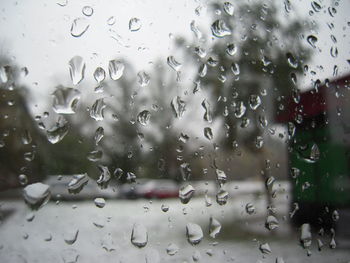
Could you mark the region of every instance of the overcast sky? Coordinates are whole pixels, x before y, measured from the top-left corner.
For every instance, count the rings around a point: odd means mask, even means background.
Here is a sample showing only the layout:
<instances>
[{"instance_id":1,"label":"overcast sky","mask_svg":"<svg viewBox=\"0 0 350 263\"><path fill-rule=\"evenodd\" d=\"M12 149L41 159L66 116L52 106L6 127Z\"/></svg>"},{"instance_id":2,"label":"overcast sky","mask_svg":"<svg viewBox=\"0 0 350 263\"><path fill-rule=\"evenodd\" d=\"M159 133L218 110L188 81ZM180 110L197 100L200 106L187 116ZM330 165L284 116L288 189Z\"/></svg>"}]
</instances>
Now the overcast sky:
<instances>
[{"instance_id":1,"label":"overcast sky","mask_svg":"<svg viewBox=\"0 0 350 263\"><path fill-rule=\"evenodd\" d=\"M69 73L68 62L74 55L81 55L85 60L87 65L86 74L87 81L92 81L92 74L97 66L102 66L107 72L109 60L118 57L126 58L132 63L136 70L148 69L158 58L166 60L167 56L176 54L171 36L181 35L190 40L194 38L190 28L191 21L195 20L201 29L208 32L213 19L205 8L205 1L140 0L126 1L104 0L86 0L78 1L68 0L66 7L56 4L65 0L57 0L17 1L5 0L0 2L0 31L3 36L0 41L0 46L2 54L11 56L16 64L28 67L29 73L26 79L27 83L33 89L35 101L39 103L41 99L47 97L53 90L57 82L57 78L65 78L69 82ZM303 79L302 86L310 86L310 79L331 77L333 72L333 66L338 65L339 76L349 71L349 65L346 60L350 59L349 52L350 41L348 12L350 8L350 1L340 1L335 18L329 15L327 9L333 1L322 1L323 9L310 17L311 1L292 1L295 13L315 20L319 25L318 32L309 32L317 35L319 39L317 43L316 55L310 66L319 74ZM91 27L80 37L71 37L70 30L73 20L79 17L86 17ZM134 17L141 19L142 27L138 32L129 32L128 27L129 20ZM82 14L83 6L91 6L94 11L92 17L87 17ZM333 45L338 48L338 57L333 59L330 55L330 49ZM110 36L116 33L121 36L124 47ZM111 16L115 16L115 24L111 26L106 22ZM199 17L194 10L199 6L203 7ZM331 34L336 37L337 43L332 43ZM327 24L334 23L334 29L330 29ZM68 82L61 84L72 85Z\"/></svg>"}]
</instances>

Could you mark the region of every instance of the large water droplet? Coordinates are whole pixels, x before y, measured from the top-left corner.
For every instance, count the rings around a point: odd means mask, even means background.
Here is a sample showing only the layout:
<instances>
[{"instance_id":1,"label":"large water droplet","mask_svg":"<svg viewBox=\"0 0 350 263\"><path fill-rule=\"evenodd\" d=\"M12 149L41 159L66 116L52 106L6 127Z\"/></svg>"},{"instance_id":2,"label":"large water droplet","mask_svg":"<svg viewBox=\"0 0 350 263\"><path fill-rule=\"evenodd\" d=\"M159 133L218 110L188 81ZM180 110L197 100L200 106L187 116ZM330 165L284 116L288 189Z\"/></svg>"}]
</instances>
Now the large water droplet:
<instances>
[{"instance_id":1,"label":"large water droplet","mask_svg":"<svg viewBox=\"0 0 350 263\"><path fill-rule=\"evenodd\" d=\"M166 251L168 255L172 256L176 254L179 250L178 246L176 244L172 243L170 243L167 248Z\"/></svg>"},{"instance_id":2,"label":"large water droplet","mask_svg":"<svg viewBox=\"0 0 350 263\"><path fill-rule=\"evenodd\" d=\"M210 127L205 127L204 130L204 135L208 140L212 140L213 139L213 135L212 131Z\"/></svg>"},{"instance_id":3,"label":"large water droplet","mask_svg":"<svg viewBox=\"0 0 350 263\"><path fill-rule=\"evenodd\" d=\"M76 18L72 23L70 32L73 37L79 37L83 35L88 29L90 25L89 26L89 22L86 18L82 17L79 17L81 18Z\"/></svg>"},{"instance_id":4,"label":"large water droplet","mask_svg":"<svg viewBox=\"0 0 350 263\"><path fill-rule=\"evenodd\" d=\"M234 108L234 113L236 118L242 118L246 111L246 107L242 101L238 101L240 102L237 102Z\"/></svg>"},{"instance_id":5,"label":"large water droplet","mask_svg":"<svg viewBox=\"0 0 350 263\"><path fill-rule=\"evenodd\" d=\"M74 114L76 111L77 105L80 98L81 94L77 89L70 88L66 88L61 86L59 86L52 95L53 95L53 109L56 113L61 114Z\"/></svg>"},{"instance_id":6,"label":"large water droplet","mask_svg":"<svg viewBox=\"0 0 350 263\"><path fill-rule=\"evenodd\" d=\"M269 230L273 230L277 228L278 228L279 224L279 223L276 217L272 215L268 215L270 216L267 216L265 223L265 227Z\"/></svg>"},{"instance_id":7,"label":"large water droplet","mask_svg":"<svg viewBox=\"0 0 350 263\"><path fill-rule=\"evenodd\" d=\"M210 237L215 238L216 238L218 234L219 234L221 230L221 226L220 222L216 219L212 217L210 217L209 229L209 233Z\"/></svg>"},{"instance_id":8,"label":"large water droplet","mask_svg":"<svg viewBox=\"0 0 350 263\"><path fill-rule=\"evenodd\" d=\"M234 14L234 7L230 2L226 2L223 4L223 8L226 13L231 16Z\"/></svg>"},{"instance_id":9,"label":"large water droplet","mask_svg":"<svg viewBox=\"0 0 350 263\"><path fill-rule=\"evenodd\" d=\"M292 53L288 52L286 55L288 64L289 64L289 66L295 69L298 68L298 62L295 57L294 57Z\"/></svg>"},{"instance_id":10,"label":"large water droplet","mask_svg":"<svg viewBox=\"0 0 350 263\"><path fill-rule=\"evenodd\" d=\"M101 83L105 78L106 74L104 69L100 67L97 67L93 75L95 80L96 80L97 83Z\"/></svg>"},{"instance_id":11,"label":"large water droplet","mask_svg":"<svg viewBox=\"0 0 350 263\"><path fill-rule=\"evenodd\" d=\"M300 241L303 247L305 248L309 248L311 246L312 240L311 229L310 224L306 223L304 223L301 227L301 232Z\"/></svg>"},{"instance_id":12,"label":"large water droplet","mask_svg":"<svg viewBox=\"0 0 350 263\"><path fill-rule=\"evenodd\" d=\"M249 105L252 110L256 110L261 104L261 99L259 95L253 94L251 96L250 94L249 101Z\"/></svg>"},{"instance_id":13,"label":"large water droplet","mask_svg":"<svg viewBox=\"0 0 350 263\"><path fill-rule=\"evenodd\" d=\"M109 170L107 166L99 165L98 167L100 171L100 175L97 181L97 184L101 187L99 188L103 189L107 188L109 183L111 179L111 175Z\"/></svg>"},{"instance_id":14,"label":"large water droplet","mask_svg":"<svg viewBox=\"0 0 350 263\"><path fill-rule=\"evenodd\" d=\"M2 83L6 83L8 80L7 72L5 67L4 66L0 66L0 82Z\"/></svg>"},{"instance_id":15,"label":"large water droplet","mask_svg":"<svg viewBox=\"0 0 350 263\"><path fill-rule=\"evenodd\" d=\"M50 143L55 144L61 141L65 136L68 132L68 123L64 118L60 117L59 117L58 121L55 123L56 124L46 131L47 135L47 137Z\"/></svg>"},{"instance_id":16,"label":"large water droplet","mask_svg":"<svg viewBox=\"0 0 350 263\"><path fill-rule=\"evenodd\" d=\"M219 38L225 37L226 36L231 35L231 31L228 27L224 21L219 19L220 20L216 20L211 26L211 30L213 35Z\"/></svg>"},{"instance_id":17,"label":"large water droplet","mask_svg":"<svg viewBox=\"0 0 350 263\"><path fill-rule=\"evenodd\" d=\"M196 245L200 243L203 238L203 232L201 228L198 224L190 223L189 222L186 226L186 233L188 242L192 245Z\"/></svg>"},{"instance_id":18,"label":"large water droplet","mask_svg":"<svg viewBox=\"0 0 350 263\"><path fill-rule=\"evenodd\" d=\"M98 98L92 106L90 110L90 116L97 121L102 121L104 118L104 108L106 107L106 103L105 105L103 98L99 99Z\"/></svg>"},{"instance_id":19,"label":"large water droplet","mask_svg":"<svg viewBox=\"0 0 350 263\"><path fill-rule=\"evenodd\" d=\"M89 180L88 176L85 172L84 174L77 174L73 175L73 179L69 182L68 187L68 192L71 193L76 194L80 192L88 182Z\"/></svg>"},{"instance_id":20,"label":"large water droplet","mask_svg":"<svg viewBox=\"0 0 350 263\"><path fill-rule=\"evenodd\" d=\"M30 132L28 131L30 130L24 130L22 134L21 135L21 140L24 145L27 145L31 143L32 141L32 137Z\"/></svg>"},{"instance_id":21,"label":"large water droplet","mask_svg":"<svg viewBox=\"0 0 350 263\"><path fill-rule=\"evenodd\" d=\"M95 197L94 202L96 206L96 207L101 208L103 208L105 206L106 202L104 198L96 198Z\"/></svg>"},{"instance_id":22,"label":"large water droplet","mask_svg":"<svg viewBox=\"0 0 350 263\"><path fill-rule=\"evenodd\" d=\"M140 112L137 116L137 120L141 125L145 126L149 123L151 115L151 114L148 110L144 110Z\"/></svg>"},{"instance_id":23,"label":"large water droplet","mask_svg":"<svg viewBox=\"0 0 350 263\"><path fill-rule=\"evenodd\" d=\"M316 12L320 12L322 8L321 4L315 1L314 1L310 3L312 4L311 5L314 11Z\"/></svg>"},{"instance_id":24,"label":"large water droplet","mask_svg":"<svg viewBox=\"0 0 350 263\"><path fill-rule=\"evenodd\" d=\"M78 229L71 229L67 230L64 234L64 241L69 245L71 245L75 243L77 239L79 231Z\"/></svg>"},{"instance_id":25,"label":"large water droplet","mask_svg":"<svg viewBox=\"0 0 350 263\"><path fill-rule=\"evenodd\" d=\"M314 143L311 148L310 155L310 160L313 162L315 162L319 160L320 156L320 151L318 145Z\"/></svg>"},{"instance_id":26,"label":"large water droplet","mask_svg":"<svg viewBox=\"0 0 350 263\"><path fill-rule=\"evenodd\" d=\"M226 49L226 53L231 56L235 55L237 51L237 46L236 48L235 44L231 43L232 44L228 44Z\"/></svg>"},{"instance_id":27,"label":"large water droplet","mask_svg":"<svg viewBox=\"0 0 350 263\"><path fill-rule=\"evenodd\" d=\"M186 109L186 103L178 96L176 96L171 102L171 106L176 118L181 118L183 115Z\"/></svg>"},{"instance_id":28,"label":"large water droplet","mask_svg":"<svg viewBox=\"0 0 350 263\"><path fill-rule=\"evenodd\" d=\"M70 75L72 81L74 85L76 85L81 82L84 77L85 68L85 64L82 57L80 56L75 56L69 61L69 65Z\"/></svg>"},{"instance_id":29,"label":"large water droplet","mask_svg":"<svg viewBox=\"0 0 350 263\"><path fill-rule=\"evenodd\" d=\"M178 71L181 69L182 65L182 64L177 61L173 56L169 56L167 59L167 63L173 70Z\"/></svg>"},{"instance_id":30,"label":"large water droplet","mask_svg":"<svg viewBox=\"0 0 350 263\"><path fill-rule=\"evenodd\" d=\"M92 7L90 6L85 6L82 8L82 12L84 15L89 17L92 16L94 11Z\"/></svg>"},{"instance_id":31,"label":"large water droplet","mask_svg":"<svg viewBox=\"0 0 350 263\"><path fill-rule=\"evenodd\" d=\"M179 190L179 196L181 203L186 204L190 201L193 196L195 192L195 190L192 185L188 184L189 185L182 186Z\"/></svg>"},{"instance_id":32,"label":"large water droplet","mask_svg":"<svg viewBox=\"0 0 350 263\"><path fill-rule=\"evenodd\" d=\"M112 60L110 61L109 62L109 73L112 80L116 80L120 79L123 75L125 67L124 63L120 61L116 60Z\"/></svg>"},{"instance_id":33,"label":"large water droplet","mask_svg":"<svg viewBox=\"0 0 350 263\"><path fill-rule=\"evenodd\" d=\"M204 109L205 109L205 113L203 117L204 119L205 120L210 123L212 122L212 120L210 106L209 102L205 99L201 102L203 103L201 104Z\"/></svg>"},{"instance_id":34,"label":"large water droplet","mask_svg":"<svg viewBox=\"0 0 350 263\"><path fill-rule=\"evenodd\" d=\"M259 246L260 251L264 254L269 254L271 253L271 249L268 243L264 243Z\"/></svg>"},{"instance_id":35,"label":"large water droplet","mask_svg":"<svg viewBox=\"0 0 350 263\"><path fill-rule=\"evenodd\" d=\"M27 175L23 174L20 174L18 177L18 179L19 183L23 186L27 184L28 183L28 179Z\"/></svg>"},{"instance_id":36,"label":"large water droplet","mask_svg":"<svg viewBox=\"0 0 350 263\"><path fill-rule=\"evenodd\" d=\"M255 208L253 204L251 203L247 203L245 209L247 214L251 215L252 214L255 212Z\"/></svg>"},{"instance_id":37,"label":"large water droplet","mask_svg":"<svg viewBox=\"0 0 350 263\"><path fill-rule=\"evenodd\" d=\"M98 145L98 144L104 136L104 128L102 127L98 127L95 133L94 138L95 144Z\"/></svg>"},{"instance_id":38,"label":"large water droplet","mask_svg":"<svg viewBox=\"0 0 350 263\"><path fill-rule=\"evenodd\" d=\"M129 30L133 32L140 30L140 29L142 26L141 20L137 18L131 18L129 21Z\"/></svg>"},{"instance_id":39,"label":"large water droplet","mask_svg":"<svg viewBox=\"0 0 350 263\"><path fill-rule=\"evenodd\" d=\"M25 200L26 203L33 209L37 209L45 205L49 200L51 195L50 190L48 185L38 182L40 183L34 183L26 186L23 190L23 196Z\"/></svg>"},{"instance_id":40,"label":"large water droplet","mask_svg":"<svg viewBox=\"0 0 350 263\"><path fill-rule=\"evenodd\" d=\"M143 225L139 223L135 223L133 226L131 237L131 243L135 246L139 248L142 248L146 246L148 241L148 235L147 230L144 225Z\"/></svg>"},{"instance_id":41,"label":"large water droplet","mask_svg":"<svg viewBox=\"0 0 350 263\"><path fill-rule=\"evenodd\" d=\"M216 174L216 178L219 184L221 185L226 183L227 177L224 171L217 169L215 170Z\"/></svg>"},{"instance_id":42,"label":"large water droplet","mask_svg":"<svg viewBox=\"0 0 350 263\"><path fill-rule=\"evenodd\" d=\"M222 188L220 188L217 193L216 196L216 202L220 205L225 205L227 202L229 195L227 191Z\"/></svg>"},{"instance_id":43,"label":"large water droplet","mask_svg":"<svg viewBox=\"0 0 350 263\"><path fill-rule=\"evenodd\" d=\"M92 162L97 162L101 160L103 156L103 152L100 150L96 150L89 152L87 155L87 159Z\"/></svg>"},{"instance_id":44,"label":"large water droplet","mask_svg":"<svg viewBox=\"0 0 350 263\"><path fill-rule=\"evenodd\" d=\"M150 81L150 77L146 72L142 71L140 71L137 75L138 79L138 83L139 83L141 87L145 87L149 85Z\"/></svg>"},{"instance_id":45,"label":"large water droplet","mask_svg":"<svg viewBox=\"0 0 350 263\"><path fill-rule=\"evenodd\" d=\"M311 47L316 48L316 47L315 45L318 40L316 36L312 35L309 35L307 38L307 42L309 43Z\"/></svg>"}]
</instances>

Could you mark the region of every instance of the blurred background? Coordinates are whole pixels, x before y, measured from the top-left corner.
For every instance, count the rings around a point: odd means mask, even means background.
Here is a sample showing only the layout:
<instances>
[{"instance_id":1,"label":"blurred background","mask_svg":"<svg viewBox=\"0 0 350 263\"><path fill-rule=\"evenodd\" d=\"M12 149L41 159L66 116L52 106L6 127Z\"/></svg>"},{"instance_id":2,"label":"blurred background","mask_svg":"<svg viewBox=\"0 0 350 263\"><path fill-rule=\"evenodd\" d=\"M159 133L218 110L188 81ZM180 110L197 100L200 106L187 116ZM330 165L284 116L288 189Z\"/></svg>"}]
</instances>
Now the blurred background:
<instances>
[{"instance_id":1,"label":"blurred background","mask_svg":"<svg viewBox=\"0 0 350 263\"><path fill-rule=\"evenodd\" d=\"M0 225L0 262L94 262L102 259L109 262L348 262L350 242L348 223L350 219L350 99L349 88L350 74L348 1L244 1L240 2L216 1L76 1L68 0L23 2L6 0L1 3L0 44Z\"/></svg>"}]
</instances>

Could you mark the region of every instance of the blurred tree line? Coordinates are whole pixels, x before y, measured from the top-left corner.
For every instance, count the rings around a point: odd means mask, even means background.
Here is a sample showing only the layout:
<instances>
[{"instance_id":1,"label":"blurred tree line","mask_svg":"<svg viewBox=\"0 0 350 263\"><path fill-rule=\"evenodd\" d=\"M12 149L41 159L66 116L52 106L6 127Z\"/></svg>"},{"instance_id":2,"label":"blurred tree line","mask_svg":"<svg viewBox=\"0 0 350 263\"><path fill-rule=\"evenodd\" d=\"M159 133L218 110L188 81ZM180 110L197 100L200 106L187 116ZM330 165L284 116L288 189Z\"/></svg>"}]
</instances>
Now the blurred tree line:
<instances>
[{"instance_id":1,"label":"blurred tree line","mask_svg":"<svg viewBox=\"0 0 350 263\"><path fill-rule=\"evenodd\" d=\"M89 115L90 105L81 100L76 114L64 116L68 123L68 133L59 143L51 144L47 139L45 133L49 129L45 125L44 116L32 117L28 108L26 100L28 91L26 87L15 85L21 71L6 58L0 58L1 73L0 102L1 112L0 126L1 132L0 147L0 189L18 186L18 174L28 174L30 181L36 181L53 174L70 174L88 172L91 177L98 178L100 173L99 165L108 166L110 173L120 177L120 171L123 170L121 181L127 180L127 172L135 173L138 177L157 178L169 178L179 181L190 179L203 179L207 167L216 168L219 161L208 164L209 160L203 156L197 148L186 145L186 135L174 127L175 117L170 104L178 93L178 82L169 76L169 68L164 61L157 62L149 74L152 78L147 87L141 87L139 76L125 60L126 72L118 81L106 80L100 83L106 108L104 112L105 118L102 122L95 122ZM297 76L302 73L303 67L311 57L310 49L305 45L303 35L310 25L299 19L289 19L285 22L276 6L258 1L249 4L243 3L235 3L233 12L227 12L227 6L221 2L214 2L208 6L213 15L213 25L219 19L232 34L224 37L206 36L207 41L203 41L203 36L191 42L180 37L177 38L177 47L184 52L198 70L198 74L194 77L196 85L189 97L195 97L200 90L206 93L213 121L222 120L222 133L218 135L216 142L224 159L240 147L261 155L261 172L267 175L266 154L267 149L261 145L264 139L270 132L275 115L284 110L284 103L287 97L298 93ZM150 114L149 124L143 125L137 121L138 113L147 110ZM99 127L103 128L104 136L98 144L93 140ZM86 157L99 151L100 157L90 160ZM53 114L51 121L58 116Z\"/></svg>"}]
</instances>

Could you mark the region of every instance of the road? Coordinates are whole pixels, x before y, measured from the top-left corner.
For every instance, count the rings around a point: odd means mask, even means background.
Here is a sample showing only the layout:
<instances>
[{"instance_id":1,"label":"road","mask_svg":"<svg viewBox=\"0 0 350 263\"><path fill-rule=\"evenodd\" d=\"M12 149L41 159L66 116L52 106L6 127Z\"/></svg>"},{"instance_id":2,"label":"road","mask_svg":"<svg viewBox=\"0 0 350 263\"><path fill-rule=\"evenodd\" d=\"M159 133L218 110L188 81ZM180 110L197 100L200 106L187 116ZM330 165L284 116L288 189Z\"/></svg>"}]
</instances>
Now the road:
<instances>
[{"instance_id":1,"label":"road","mask_svg":"<svg viewBox=\"0 0 350 263\"><path fill-rule=\"evenodd\" d=\"M272 233L265 229L264 222L266 211L266 205L263 195L251 194L232 195L226 205L220 207L213 198L213 206L207 207L203 196L195 197L186 206L177 199L151 200L106 200L105 208L99 208L94 205L93 199L84 201L49 202L38 211L33 212L35 216L31 222L27 220L31 212L22 200L10 199L0 201L3 218L0 228L0 263L47 262L82 262L86 263L107 262L193 262L192 255L197 255L201 262L275 262L277 257L282 257L286 263L314 262L350 262L350 248L340 244L337 248L332 250L328 248L329 238L324 238L325 248L321 251L317 250L316 236L314 237L311 249L312 255L308 257L306 252L299 244L299 233L291 228L283 216L288 215L289 209L288 193L277 195L275 202L279 227ZM130 241L131 234L134 223L142 223L148 231L148 244L143 248L138 248L132 245ZM186 237L186 225L190 222L195 223L201 226L205 237L200 244L193 246L188 243ZM209 237L208 228L210 215L214 217L223 225L221 231L216 239ZM271 248L271 253L263 256L258 245L267 241ZM166 249L170 243L174 243L179 249L175 255L171 256L167 254ZM254 203L256 214L248 215L245 211L245 205L249 202ZM77 240L72 244L67 244L64 239L78 231ZM162 204L169 206L169 212L163 212L161 209Z\"/></svg>"}]
</instances>

